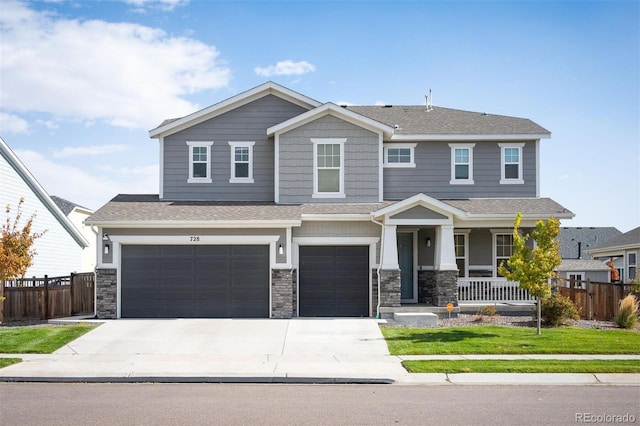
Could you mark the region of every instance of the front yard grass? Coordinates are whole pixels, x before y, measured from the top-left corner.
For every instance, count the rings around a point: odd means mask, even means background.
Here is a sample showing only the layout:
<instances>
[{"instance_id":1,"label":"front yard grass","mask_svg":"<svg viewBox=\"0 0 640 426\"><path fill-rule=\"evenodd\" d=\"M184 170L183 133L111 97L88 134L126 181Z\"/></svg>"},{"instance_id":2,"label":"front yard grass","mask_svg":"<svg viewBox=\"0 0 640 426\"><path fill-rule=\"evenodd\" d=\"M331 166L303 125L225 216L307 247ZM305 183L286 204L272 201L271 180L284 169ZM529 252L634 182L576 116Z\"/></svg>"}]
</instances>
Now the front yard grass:
<instances>
[{"instance_id":1,"label":"front yard grass","mask_svg":"<svg viewBox=\"0 0 640 426\"><path fill-rule=\"evenodd\" d=\"M405 361L401 364L411 373L535 373L640 373L640 360L421 360L419 361Z\"/></svg>"},{"instance_id":2,"label":"front yard grass","mask_svg":"<svg viewBox=\"0 0 640 426\"><path fill-rule=\"evenodd\" d=\"M22 362L22 359L18 358L0 358L0 369L10 365Z\"/></svg>"},{"instance_id":3,"label":"front yard grass","mask_svg":"<svg viewBox=\"0 0 640 426\"><path fill-rule=\"evenodd\" d=\"M32 326L0 327L0 353L19 354L49 354L93 329L95 325L77 325L61 326L44 325L40 326Z\"/></svg>"},{"instance_id":4,"label":"front yard grass","mask_svg":"<svg viewBox=\"0 0 640 426\"><path fill-rule=\"evenodd\" d=\"M501 354L640 354L640 333L626 330L608 330L584 329L568 327L543 329L541 335L536 335L536 329L532 328L493 326L470 326L432 329L420 328L381 328L391 354L396 355Z\"/></svg>"}]
</instances>

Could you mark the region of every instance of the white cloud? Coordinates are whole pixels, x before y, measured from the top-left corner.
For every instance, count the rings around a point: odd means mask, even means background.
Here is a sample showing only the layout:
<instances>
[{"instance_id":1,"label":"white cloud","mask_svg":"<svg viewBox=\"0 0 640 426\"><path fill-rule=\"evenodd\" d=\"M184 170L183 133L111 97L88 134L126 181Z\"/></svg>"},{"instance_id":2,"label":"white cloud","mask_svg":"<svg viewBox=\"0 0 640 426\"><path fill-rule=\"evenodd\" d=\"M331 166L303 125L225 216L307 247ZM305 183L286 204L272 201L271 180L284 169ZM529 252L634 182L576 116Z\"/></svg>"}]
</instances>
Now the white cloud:
<instances>
[{"instance_id":1,"label":"white cloud","mask_svg":"<svg viewBox=\"0 0 640 426\"><path fill-rule=\"evenodd\" d=\"M56 121L52 120L45 120L39 119L35 122L38 124L44 126L49 129L52 130L58 129L59 128L59 124Z\"/></svg>"},{"instance_id":2,"label":"white cloud","mask_svg":"<svg viewBox=\"0 0 640 426\"><path fill-rule=\"evenodd\" d=\"M61 150L54 152L54 158L63 158L77 156L95 156L117 152L127 151L129 147L125 145L96 145L92 146L65 147Z\"/></svg>"},{"instance_id":3,"label":"white cloud","mask_svg":"<svg viewBox=\"0 0 640 426\"><path fill-rule=\"evenodd\" d=\"M158 165L143 166L133 169L122 168L101 170L99 175L92 167L90 174L83 168L70 165L66 163L59 164L51 161L38 152L27 150L15 150L16 154L50 195L56 195L83 206L93 209L99 208L119 193L158 193ZM73 181L73 185L68 184Z\"/></svg>"},{"instance_id":4,"label":"white cloud","mask_svg":"<svg viewBox=\"0 0 640 426\"><path fill-rule=\"evenodd\" d=\"M182 6L186 6L189 2L188 0L124 0L125 3L135 6L136 8L135 10L139 12L145 12L145 8L157 9L164 11L171 11L178 7Z\"/></svg>"},{"instance_id":5,"label":"white cloud","mask_svg":"<svg viewBox=\"0 0 640 426\"><path fill-rule=\"evenodd\" d=\"M29 9L23 2L4 1L0 17L1 57L0 66L3 82L0 89L3 110L12 113L32 111L49 113L57 117L79 119L85 121L103 121L116 126L148 128L154 127L167 117L182 116L197 110L198 106L184 99L185 95L204 90L227 87L230 77L230 70L219 58L218 50L197 40L185 37L170 37L162 30L131 23L114 23L97 20L72 20Z\"/></svg>"},{"instance_id":6,"label":"white cloud","mask_svg":"<svg viewBox=\"0 0 640 426\"><path fill-rule=\"evenodd\" d=\"M387 104L383 101L378 100L376 101L375 101L374 105L379 106L383 106Z\"/></svg>"},{"instance_id":7,"label":"white cloud","mask_svg":"<svg viewBox=\"0 0 640 426\"><path fill-rule=\"evenodd\" d=\"M275 63L277 64L264 67L256 67L254 70L257 75L268 77L275 75L299 75L315 71L316 67L311 63L304 61L294 62L291 60L285 60Z\"/></svg>"},{"instance_id":8,"label":"white cloud","mask_svg":"<svg viewBox=\"0 0 640 426\"><path fill-rule=\"evenodd\" d=\"M29 132L29 123L25 120L13 114L4 113L0 111L0 135L11 133L16 134Z\"/></svg>"},{"instance_id":9,"label":"white cloud","mask_svg":"<svg viewBox=\"0 0 640 426\"><path fill-rule=\"evenodd\" d=\"M350 102L344 101L339 101L334 103L337 105L341 105L340 106L344 105L349 106L354 106L355 104Z\"/></svg>"}]
</instances>

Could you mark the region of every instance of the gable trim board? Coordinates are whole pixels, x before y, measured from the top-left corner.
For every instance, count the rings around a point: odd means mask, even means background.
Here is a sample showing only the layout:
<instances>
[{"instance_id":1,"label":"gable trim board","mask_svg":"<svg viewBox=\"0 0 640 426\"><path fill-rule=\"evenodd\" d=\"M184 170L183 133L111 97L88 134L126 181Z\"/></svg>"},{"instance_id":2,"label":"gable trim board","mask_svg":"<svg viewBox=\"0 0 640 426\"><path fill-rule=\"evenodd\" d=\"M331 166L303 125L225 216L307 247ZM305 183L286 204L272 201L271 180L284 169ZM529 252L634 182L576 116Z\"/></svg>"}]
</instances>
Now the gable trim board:
<instances>
[{"instance_id":1,"label":"gable trim board","mask_svg":"<svg viewBox=\"0 0 640 426\"><path fill-rule=\"evenodd\" d=\"M6 160L9 164L57 220L60 224L69 234L81 248L89 247L89 243L64 214L17 156L13 152L2 138L0 138L0 153Z\"/></svg>"},{"instance_id":2,"label":"gable trim board","mask_svg":"<svg viewBox=\"0 0 640 426\"><path fill-rule=\"evenodd\" d=\"M194 125L218 116L263 97L269 95L274 95L307 109L314 108L322 104L321 103L308 97L273 82L268 82L261 85L186 116L162 124L156 128L149 131L150 138L158 138L167 136Z\"/></svg>"}]
</instances>

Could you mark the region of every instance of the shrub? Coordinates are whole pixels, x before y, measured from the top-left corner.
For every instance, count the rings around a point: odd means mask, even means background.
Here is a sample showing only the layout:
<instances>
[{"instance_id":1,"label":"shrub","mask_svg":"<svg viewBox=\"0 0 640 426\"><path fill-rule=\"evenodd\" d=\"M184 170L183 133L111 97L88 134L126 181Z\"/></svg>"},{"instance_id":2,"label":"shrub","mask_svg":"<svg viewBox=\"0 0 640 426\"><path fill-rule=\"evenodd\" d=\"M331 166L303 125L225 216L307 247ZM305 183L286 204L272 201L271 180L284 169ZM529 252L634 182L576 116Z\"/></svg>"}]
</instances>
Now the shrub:
<instances>
[{"instance_id":1,"label":"shrub","mask_svg":"<svg viewBox=\"0 0 640 426\"><path fill-rule=\"evenodd\" d=\"M487 305L482 308L478 311L478 315L483 316L496 316L497 312L495 307L491 305Z\"/></svg>"},{"instance_id":2,"label":"shrub","mask_svg":"<svg viewBox=\"0 0 640 426\"><path fill-rule=\"evenodd\" d=\"M638 312L639 308L637 298L632 294L630 294L620 301L619 308L618 312L614 319L615 323L622 328L631 329L635 327L638 321Z\"/></svg>"},{"instance_id":3,"label":"shrub","mask_svg":"<svg viewBox=\"0 0 640 426\"><path fill-rule=\"evenodd\" d=\"M580 319L577 307L570 298L562 296L560 293L553 293L547 298L541 300L541 314L542 320L546 325L550 325L556 327L566 324L569 320L578 320Z\"/></svg>"}]
</instances>

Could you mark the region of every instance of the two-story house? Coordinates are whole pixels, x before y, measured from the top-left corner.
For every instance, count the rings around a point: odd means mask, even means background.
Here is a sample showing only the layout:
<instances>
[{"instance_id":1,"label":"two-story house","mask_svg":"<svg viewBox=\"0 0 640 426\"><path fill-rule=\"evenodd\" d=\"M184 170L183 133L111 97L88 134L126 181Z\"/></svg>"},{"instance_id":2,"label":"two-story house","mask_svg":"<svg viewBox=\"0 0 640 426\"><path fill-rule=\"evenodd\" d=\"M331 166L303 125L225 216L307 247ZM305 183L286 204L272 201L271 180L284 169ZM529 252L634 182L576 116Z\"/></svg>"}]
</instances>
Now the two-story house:
<instances>
[{"instance_id":1,"label":"two-story house","mask_svg":"<svg viewBox=\"0 0 640 426\"><path fill-rule=\"evenodd\" d=\"M315 100L274 83L269 82L187 116L166 121L149 133L159 144L160 183L158 195L118 195L89 218L102 240L97 269L97 316L104 318L135 317L214 317L377 316L383 308L415 303L443 306L456 300L458 280L467 277L498 277L497 265L512 254L512 225L517 212L524 213L523 226L530 227L539 219L574 217L572 213L552 200L539 197L539 143L551 133L527 119L427 106L340 106Z\"/></svg>"}]
</instances>

